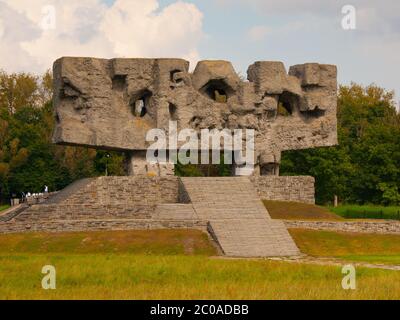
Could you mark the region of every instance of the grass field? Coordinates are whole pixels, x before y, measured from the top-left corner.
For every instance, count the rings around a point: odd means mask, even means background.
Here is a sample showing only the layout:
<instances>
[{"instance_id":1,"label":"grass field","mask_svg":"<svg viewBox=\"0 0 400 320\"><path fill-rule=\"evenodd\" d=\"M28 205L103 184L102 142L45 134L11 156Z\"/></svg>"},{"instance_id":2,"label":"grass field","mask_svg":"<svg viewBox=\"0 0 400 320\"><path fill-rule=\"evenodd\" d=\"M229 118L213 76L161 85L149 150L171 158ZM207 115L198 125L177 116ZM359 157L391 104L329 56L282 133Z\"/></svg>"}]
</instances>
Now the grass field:
<instances>
[{"instance_id":1,"label":"grass field","mask_svg":"<svg viewBox=\"0 0 400 320\"><path fill-rule=\"evenodd\" d=\"M18 253L19 254L56 254L60 253L77 254L112 254L116 253L133 254L162 255L216 255L217 251L210 241L205 233L197 230L168 230L163 230L110 231L57 233L34 233L12 234L0 235L0 254Z\"/></svg>"},{"instance_id":2,"label":"grass field","mask_svg":"<svg viewBox=\"0 0 400 320\"><path fill-rule=\"evenodd\" d=\"M391 206L383 207L385 206L365 205L342 205L337 207L329 207L329 210L338 215L345 218L355 218L378 219L393 219L400 220L400 206Z\"/></svg>"},{"instance_id":3,"label":"grass field","mask_svg":"<svg viewBox=\"0 0 400 320\"><path fill-rule=\"evenodd\" d=\"M341 283L343 275L340 267L296 264L277 261L242 259L227 259L220 257L213 257L216 253L214 246L209 242L207 236L199 231L157 230L153 231L119 231L49 234L0 235L0 299L191 299L387 299L400 299L400 272L371 269L357 268L357 290L342 290ZM41 268L48 264L54 265L57 271L57 290L42 290L41 285ZM317 236L296 237L308 245L305 248L311 252L317 250L308 243ZM334 251L332 245L324 244L324 248Z\"/></svg>"},{"instance_id":4,"label":"grass field","mask_svg":"<svg viewBox=\"0 0 400 320\"><path fill-rule=\"evenodd\" d=\"M11 207L9 206L11 205L0 205L0 212L5 210Z\"/></svg>"},{"instance_id":5,"label":"grass field","mask_svg":"<svg viewBox=\"0 0 400 320\"><path fill-rule=\"evenodd\" d=\"M329 210L327 208L311 204L295 202L280 201L262 200L269 213L271 217L275 219L314 220L341 220L344 219Z\"/></svg>"},{"instance_id":6,"label":"grass field","mask_svg":"<svg viewBox=\"0 0 400 320\"><path fill-rule=\"evenodd\" d=\"M318 231L302 229L290 229L289 231L301 251L306 254L316 257L332 257L354 261L360 261L376 263L400 264L400 235L371 234L323 231Z\"/></svg>"}]
</instances>

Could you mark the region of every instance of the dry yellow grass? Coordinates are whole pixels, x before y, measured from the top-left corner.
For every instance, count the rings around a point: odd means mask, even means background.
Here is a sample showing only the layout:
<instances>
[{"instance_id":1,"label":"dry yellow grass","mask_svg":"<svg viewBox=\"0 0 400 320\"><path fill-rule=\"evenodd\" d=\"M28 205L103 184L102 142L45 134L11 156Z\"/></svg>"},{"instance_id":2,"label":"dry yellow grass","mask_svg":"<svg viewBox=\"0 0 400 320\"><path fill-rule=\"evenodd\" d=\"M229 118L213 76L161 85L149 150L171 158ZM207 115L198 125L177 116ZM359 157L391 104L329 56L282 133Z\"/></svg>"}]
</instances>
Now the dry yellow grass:
<instances>
[{"instance_id":1,"label":"dry yellow grass","mask_svg":"<svg viewBox=\"0 0 400 320\"><path fill-rule=\"evenodd\" d=\"M208 255L213 255L217 254L216 249L209 240L207 234L198 230L145 230L111 231L75 232L53 233L34 233L12 234L0 235L0 253L66 253L70 254L97 253L119 253L142 254L165 255L185 254Z\"/></svg>"},{"instance_id":2,"label":"dry yellow grass","mask_svg":"<svg viewBox=\"0 0 400 320\"><path fill-rule=\"evenodd\" d=\"M212 258L206 255L215 254L213 246L207 241L207 236L197 231L189 230L152 230L154 231L94 232L51 234L0 235L0 299L400 299L400 272L381 270L357 268L357 290L344 290L341 286L342 276L341 267L295 264L278 261ZM41 268L46 264L54 265L57 272L57 290L42 290L41 285ZM196 246L193 242L188 246L183 243L189 239L203 243Z\"/></svg>"},{"instance_id":3,"label":"dry yellow grass","mask_svg":"<svg viewBox=\"0 0 400 320\"><path fill-rule=\"evenodd\" d=\"M400 264L400 235L378 234L355 233L324 231L320 231L301 229L288 229L302 253L317 257L333 257L346 259L350 260L372 262L378 262L394 264Z\"/></svg>"},{"instance_id":4,"label":"dry yellow grass","mask_svg":"<svg viewBox=\"0 0 400 320\"><path fill-rule=\"evenodd\" d=\"M135 255L98 255L20 255L8 256L0 255L0 299L7 299L361 299L400 299L400 273L392 271L357 269L357 290L342 290L341 283L343 276L339 267L291 264L282 262L257 260L233 260L213 259L203 256L157 256ZM43 290L40 285L42 276L41 269L44 264L55 265L57 272L57 289L52 291Z\"/></svg>"},{"instance_id":5,"label":"dry yellow grass","mask_svg":"<svg viewBox=\"0 0 400 320\"><path fill-rule=\"evenodd\" d=\"M296 202L280 201L263 200L264 204L272 218L277 219L283 219L306 220L343 220L343 218L333 213L326 208L316 205Z\"/></svg>"}]
</instances>

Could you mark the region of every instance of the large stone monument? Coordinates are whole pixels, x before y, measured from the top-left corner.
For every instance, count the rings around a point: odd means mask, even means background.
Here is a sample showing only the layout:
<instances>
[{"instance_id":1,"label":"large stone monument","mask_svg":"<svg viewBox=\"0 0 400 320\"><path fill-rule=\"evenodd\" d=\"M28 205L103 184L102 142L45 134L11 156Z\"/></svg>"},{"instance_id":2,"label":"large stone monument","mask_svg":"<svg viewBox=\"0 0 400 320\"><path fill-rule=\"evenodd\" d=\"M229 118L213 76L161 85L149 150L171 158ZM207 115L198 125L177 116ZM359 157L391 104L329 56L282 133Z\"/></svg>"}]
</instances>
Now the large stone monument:
<instances>
[{"instance_id":1,"label":"large stone monument","mask_svg":"<svg viewBox=\"0 0 400 320\"><path fill-rule=\"evenodd\" d=\"M53 139L55 143L123 151L127 154L129 174L123 177L101 177L78 180L42 203L10 212L0 218L0 232L43 231L114 230L172 228L196 228L205 231L213 238L223 254L242 257L267 256L292 256L300 253L282 221L272 219L260 199L295 201L314 203L314 179L310 177L279 177L279 165L282 151L335 145L337 141L336 118L336 66L314 63L292 66L287 74L282 62L259 61L248 68L248 82L241 79L228 61L200 61L192 73L188 72L190 63L181 59L123 59L61 58L54 63L54 102L56 126ZM250 177L192 177L180 178L173 175L173 165L168 162L152 164L146 160L146 151L150 145L145 136L150 129L159 128L169 133L170 121L176 122L178 130L190 128L198 135L202 129L254 129L255 168ZM243 170L238 163L233 163L233 175L242 174Z\"/></svg>"},{"instance_id":2,"label":"large stone monument","mask_svg":"<svg viewBox=\"0 0 400 320\"><path fill-rule=\"evenodd\" d=\"M313 63L291 66L288 74L282 62L264 61L255 62L248 68L248 81L242 80L228 61L199 61L193 73L189 72L189 62L181 59L115 59L73 58L63 57L54 63L54 102L56 118L55 143L67 144L125 151L129 158L129 173L133 175L142 174L155 169L146 162L145 151L150 145L144 140L150 128L160 128L168 132L169 120L177 121L178 129L189 128L199 131L205 128L255 129L255 175L278 175L281 151L335 145L337 141L336 118L336 66ZM160 175L170 174L173 166L164 165L155 172Z\"/></svg>"}]
</instances>

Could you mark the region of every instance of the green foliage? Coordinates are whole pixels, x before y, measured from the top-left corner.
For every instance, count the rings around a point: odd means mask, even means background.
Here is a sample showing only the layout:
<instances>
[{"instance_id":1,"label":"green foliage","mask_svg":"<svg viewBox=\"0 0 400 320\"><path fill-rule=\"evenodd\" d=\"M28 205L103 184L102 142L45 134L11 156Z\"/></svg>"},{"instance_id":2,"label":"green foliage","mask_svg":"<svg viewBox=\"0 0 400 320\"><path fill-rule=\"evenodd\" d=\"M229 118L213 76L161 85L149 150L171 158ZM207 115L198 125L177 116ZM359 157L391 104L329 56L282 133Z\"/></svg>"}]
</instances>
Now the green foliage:
<instances>
[{"instance_id":1,"label":"green foliage","mask_svg":"<svg viewBox=\"0 0 400 320\"><path fill-rule=\"evenodd\" d=\"M400 220L400 206L393 206L371 205L364 205L346 204L344 205L340 205L337 207L329 207L329 210L345 218L356 219L360 218L363 219L387 219Z\"/></svg>"},{"instance_id":2,"label":"green foliage","mask_svg":"<svg viewBox=\"0 0 400 320\"><path fill-rule=\"evenodd\" d=\"M220 164L199 164L195 165L196 164L190 164L184 165L179 162L175 165L175 174L178 176L190 177L203 176L208 176L206 177L215 176L231 176L231 164L225 164L224 156L221 152L220 159ZM212 159L212 155L210 152L210 163Z\"/></svg>"},{"instance_id":3,"label":"green foliage","mask_svg":"<svg viewBox=\"0 0 400 320\"><path fill-rule=\"evenodd\" d=\"M7 205L0 205L0 212L8 209L9 207L10 209L10 205L6 204Z\"/></svg>"},{"instance_id":4,"label":"green foliage","mask_svg":"<svg viewBox=\"0 0 400 320\"><path fill-rule=\"evenodd\" d=\"M96 152L96 156L94 160L94 164L97 172L104 173L107 171L107 175L117 176L121 176L125 175L124 164L125 158L123 154L116 152L110 152L99 150Z\"/></svg>"},{"instance_id":5,"label":"green foliage","mask_svg":"<svg viewBox=\"0 0 400 320\"><path fill-rule=\"evenodd\" d=\"M316 179L316 198L318 203L324 204L332 201L334 194L338 195L341 201L351 203L398 204L398 190L400 186L400 116L396 111L393 100L393 92L387 92L383 89L373 85L366 87L353 84L349 86L343 86L339 87L338 106L338 135L339 145L335 147L285 152L282 157L281 174L298 175L313 175Z\"/></svg>"},{"instance_id":6,"label":"green foliage","mask_svg":"<svg viewBox=\"0 0 400 320\"><path fill-rule=\"evenodd\" d=\"M313 175L316 179L316 197L318 203L327 203L332 201L334 194L338 195L342 202L399 205L400 171L400 117L394 108L393 93L373 85L366 87L354 84L340 87L338 99L338 133L339 145L336 147L284 152L280 169L282 175ZM104 175L107 171L109 175L124 175L124 157L123 153L99 151L88 148L54 145L51 140L54 123L51 99L52 93L52 77L49 71L40 77L25 73L9 74L0 71L0 201L8 198L10 194L24 192L41 192L45 184L52 190L60 189L77 179L90 176ZM231 174L231 166L223 163L218 165L183 165L178 163L175 167L177 176L225 176Z\"/></svg>"},{"instance_id":7,"label":"green foliage","mask_svg":"<svg viewBox=\"0 0 400 320\"><path fill-rule=\"evenodd\" d=\"M378 185L379 189L383 192L382 197L382 202L386 205L392 204L399 205L400 205L400 196L399 189L397 185L393 183L379 183Z\"/></svg>"},{"instance_id":8,"label":"green foliage","mask_svg":"<svg viewBox=\"0 0 400 320\"><path fill-rule=\"evenodd\" d=\"M104 174L104 153L98 153L93 149L54 145L51 140L54 122L51 100L52 80L50 72L46 72L41 78L26 73L9 75L0 71L0 201L6 199L12 194L20 195L21 192L42 192L45 184L52 190L59 190L75 180L80 178ZM109 173L116 175L123 173L123 155L113 152L108 167Z\"/></svg>"},{"instance_id":9,"label":"green foliage","mask_svg":"<svg viewBox=\"0 0 400 320\"><path fill-rule=\"evenodd\" d=\"M174 168L175 172L175 175L182 177L193 177L204 176L204 175L196 165L192 164L188 164L184 165L182 164L178 161Z\"/></svg>"}]
</instances>

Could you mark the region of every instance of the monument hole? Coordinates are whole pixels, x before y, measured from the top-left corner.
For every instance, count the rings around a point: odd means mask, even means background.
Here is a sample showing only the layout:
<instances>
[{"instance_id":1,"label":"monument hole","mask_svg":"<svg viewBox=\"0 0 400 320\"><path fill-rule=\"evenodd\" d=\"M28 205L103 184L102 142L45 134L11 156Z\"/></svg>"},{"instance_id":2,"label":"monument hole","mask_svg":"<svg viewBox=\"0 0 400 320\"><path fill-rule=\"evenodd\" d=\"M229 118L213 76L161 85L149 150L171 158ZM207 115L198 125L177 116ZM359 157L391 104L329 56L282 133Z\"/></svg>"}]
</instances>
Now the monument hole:
<instances>
[{"instance_id":1,"label":"monument hole","mask_svg":"<svg viewBox=\"0 0 400 320\"><path fill-rule=\"evenodd\" d=\"M115 75L112 79L112 89L114 90L121 91L125 89L126 85L126 75Z\"/></svg>"},{"instance_id":2,"label":"monument hole","mask_svg":"<svg viewBox=\"0 0 400 320\"><path fill-rule=\"evenodd\" d=\"M284 104L280 102L278 105L278 107L277 114L281 116L291 116L292 114L292 110L289 104Z\"/></svg>"},{"instance_id":3,"label":"monument hole","mask_svg":"<svg viewBox=\"0 0 400 320\"><path fill-rule=\"evenodd\" d=\"M177 109L176 105L175 105L171 103L169 103L169 110L170 120L175 121L177 120Z\"/></svg>"},{"instance_id":4,"label":"monument hole","mask_svg":"<svg viewBox=\"0 0 400 320\"><path fill-rule=\"evenodd\" d=\"M176 69L170 72L170 81L176 83L182 83L184 79L180 78L175 77L175 74L182 72L181 70L177 69Z\"/></svg>"},{"instance_id":5,"label":"monument hole","mask_svg":"<svg viewBox=\"0 0 400 320\"><path fill-rule=\"evenodd\" d=\"M278 101L278 105L277 114L280 116L292 116L295 110L295 107L297 104L298 97L295 95L286 91L284 91L280 96Z\"/></svg>"},{"instance_id":6,"label":"monument hole","mask_svg":"<svg viewBox=\"0 0 400 320\"><path fill-rule=\"evenodd\" d=\"M317 118L325 115L325 110L320 110L318 106L315 106L314 110L301 111L301 114L305 116L305 117L309 119L310 118Z\"/></svg>"},{"instance_id":7,"label":"monument hole","mask_svg":"<svg viewBox=\"0 0 400 320\"><path fill-rule=\"evenodd\" d=\"M211 99L219 103L226 103L228 99L228 94L229 88L225 83L224 81L220 80L211 80L203 87L202 91Z\"/></svg>"},{"instance_id":8,"label":"monument hole","mask_svg":"<svg viewBox=\"0 0 400 320\"><path fill-rule=\"evenodd\" d=\"M150 100L151 96L152 95L150 91L146 90L136 98L132 99L131 105L132 109L132 112L135 117L143 117L147 114Z\"/></svg>"}]
</instances>

